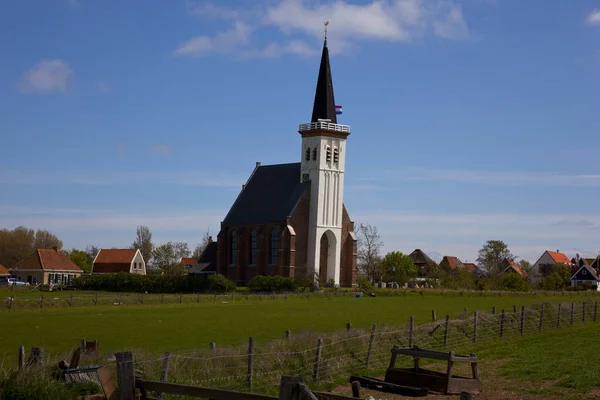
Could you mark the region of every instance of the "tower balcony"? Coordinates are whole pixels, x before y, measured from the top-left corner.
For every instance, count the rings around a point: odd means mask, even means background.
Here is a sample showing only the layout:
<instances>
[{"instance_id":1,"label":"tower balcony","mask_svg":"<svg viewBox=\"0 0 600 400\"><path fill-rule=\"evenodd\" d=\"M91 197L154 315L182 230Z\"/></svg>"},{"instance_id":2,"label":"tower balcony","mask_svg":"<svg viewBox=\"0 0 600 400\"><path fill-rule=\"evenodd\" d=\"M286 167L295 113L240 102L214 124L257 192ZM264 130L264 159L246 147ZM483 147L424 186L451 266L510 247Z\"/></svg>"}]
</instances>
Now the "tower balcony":
<instances>
[{"instance_id":1,"label":"tower balcony","mask_svg":"<svg viewBox=\"0 0 600 400\"><path fill-rule=\"evenodd\" d=\"M314 122L302 124L299 125L299 133L310 131L326 131L337 132L341 133L350 134L350 125L345 125L333 123L326 121L317 121L319 122Z\"/></svg>"}]
</instances>

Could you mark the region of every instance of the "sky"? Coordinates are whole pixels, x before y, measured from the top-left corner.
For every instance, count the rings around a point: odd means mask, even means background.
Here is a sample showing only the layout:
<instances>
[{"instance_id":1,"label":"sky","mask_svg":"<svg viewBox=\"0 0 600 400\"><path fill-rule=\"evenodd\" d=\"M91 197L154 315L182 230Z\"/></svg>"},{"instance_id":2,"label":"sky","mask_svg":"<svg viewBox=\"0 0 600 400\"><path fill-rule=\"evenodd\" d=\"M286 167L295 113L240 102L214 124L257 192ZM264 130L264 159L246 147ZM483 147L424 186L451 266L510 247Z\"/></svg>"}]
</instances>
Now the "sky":
<instances>
[{"instance_id":1,"label":"sky","mask_svg":"<svg viewBox=\"0 0 600 400\"><path fill-rule=\"evenodd\" d=\"M20 0L0 2L0 228L26 227L53 231L63 240L65 248L128 247L134 239L137 225L148 225L156 242L185 241L193 248L207 230L216 238L221 222L258 160L263 164L300 162L302 152L298 125L310 121L323 37L323 21L329 21L328 37L336 102L344 111L337 122L352 126L347 145L344 202L353 221L377 226L386 251L422 249L435 259L451 254L471 263L487 240L503 240L517 257L534 262L546 249L592 257L600 252L600 0L557 1L539 0L304 0L223 0L211 2L184 0L105 1L83 0Z\"/></svg>"}]
</instances>

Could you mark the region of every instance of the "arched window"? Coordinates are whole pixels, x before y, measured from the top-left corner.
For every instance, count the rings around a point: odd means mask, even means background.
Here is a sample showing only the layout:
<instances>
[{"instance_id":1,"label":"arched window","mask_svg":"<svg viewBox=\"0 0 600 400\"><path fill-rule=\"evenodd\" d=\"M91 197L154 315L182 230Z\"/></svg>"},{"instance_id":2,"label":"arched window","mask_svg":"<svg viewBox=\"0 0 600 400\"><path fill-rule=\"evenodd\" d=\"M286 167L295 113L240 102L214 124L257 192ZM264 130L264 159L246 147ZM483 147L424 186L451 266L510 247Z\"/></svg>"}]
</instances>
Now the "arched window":
<instances>
[{"instance_id":1,"label":"arched window","mask_svg":"<svg viewBox=\"0 0 600 400\"><path fill-rule=\"evenodd\" d=\"M251 233L251 243L249 256L250 256L249 264L252 265L256 265L257 263L258 248L257 243L257 234L255 230L254 229Z\"/></svg>"},{"instance_id":2,"label":"arched window","mask_svg":"<svg viewBox=\"0 0 600 400\"><path fill-rule=\"evenodd\" d=\"M339 151L337 147L334 147L333 158L334 163L338 163L339 161Z\"/></svg>"},{"instance_id":3,"label":"arched window","mask_svg":"<svg viewBox=\"0 0 600 400\"><path fill-rule=\"evenodd\" d=\"M316 146L313 150L312 156L313 160L317 160L317 150Z\"/></svg>"},{"instance_id":4,"label":"arched window","mask_svg":"<svg viewBox=\"0 0 600 400\"><path fill-rule=\"evenodd\" d=\"M329 162L331 161L331 148L330 146L326 146L326 161Z\"/></svg>"},{"instance_id":5,"label":"arched window","mask_svg":"<svg viewBox=\"0 0 600 400\"><path fill-rule=\"evenodd\" d=\"M310 148L307 148L306 151L305 160L308 161L310 160L311 151Z\"/></svg>"},{"instance_id":6,"label":"arched window","mask_svg":"<svg viewBox=\"0 0 600 400\"><path fill-rule=\"evenodd\" d=\"M270 238L269 253L270 261L269 265L277 265L278 263L279 241L279 232L276 228L271 231Z\"/></svg>"},{"instance_id":7,"label":"arched window","mask_svg":"<svg viewBox=\"0 0 600 400\"><path fill-rule=\"evenodd\" d=\"M234 266L238 265L237 264L237 258L236 260L237 251L237 233L238 232L234 231L231 234L230 252L231 251L230 257L231 261L230 264Z\"/></svg>"}]
</instances>

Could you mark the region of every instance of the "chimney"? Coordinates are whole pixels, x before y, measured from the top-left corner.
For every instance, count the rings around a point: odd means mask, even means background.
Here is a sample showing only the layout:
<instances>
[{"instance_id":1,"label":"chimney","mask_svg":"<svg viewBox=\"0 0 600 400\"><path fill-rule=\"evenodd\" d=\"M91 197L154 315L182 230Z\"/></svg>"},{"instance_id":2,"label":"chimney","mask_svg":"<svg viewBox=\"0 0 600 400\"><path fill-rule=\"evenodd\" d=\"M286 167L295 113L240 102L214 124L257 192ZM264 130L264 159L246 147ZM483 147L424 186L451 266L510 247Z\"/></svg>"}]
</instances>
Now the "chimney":
<instances>
[{"instance_id":1,"label":"chimney","mask_svg":"<svg viewBox=\"0 0 600 400\"><path fill-rule=\"evenodd\" d=\"M261 162L256 162L256 167L257 167L261 166Z\"/></svg>"},{"instance_id":2,"label":"chimney","mask_svg":"<svg viewBox=\"0 0 600 400\"><path fill-rule=\"evenodd\" d=\"M577 252L576 254L576 265L579 266L580 264L580 256Z\"/></svg>"},{"instance_id":3,"label":"chimney","mask_svg":"<svg viewBox=\"0 0 600 400\"><path fill-rule=\"evenodd\" d=\"M558 249L555 251L558 253L560 253L560 250Z\"/></svg>"},{"instance_id":4,"label":"chimney","mask_svg":"<svg viewBox=\"0 0 600 400\"><path fill-rule=\"evenodd\" d=\"M242 184L242 190L244 190L246 185L244 184Z\"/></svg>"},{"instance_id":5,"label":"chimney","mask_svg":"<svg viewBox=\"0 0 600 400\"><path fill-rule=\"evenodd\" d=\"M208 243L212 243L213 240L211 235L210 237L209 235L208 239Z\"/></svg>"}]
</instances>

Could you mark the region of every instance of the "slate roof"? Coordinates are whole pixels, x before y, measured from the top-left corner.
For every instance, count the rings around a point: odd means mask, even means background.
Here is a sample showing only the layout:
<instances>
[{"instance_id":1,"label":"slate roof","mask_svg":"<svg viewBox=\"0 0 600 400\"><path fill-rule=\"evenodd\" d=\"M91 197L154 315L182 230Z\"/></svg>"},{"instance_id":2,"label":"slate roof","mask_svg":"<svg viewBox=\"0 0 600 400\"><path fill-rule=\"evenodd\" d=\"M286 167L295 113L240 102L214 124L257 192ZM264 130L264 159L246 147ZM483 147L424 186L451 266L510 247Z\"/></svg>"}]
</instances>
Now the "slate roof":
<instances>
[{"instance_id":1,"label":"slate roof","mask_svg":"<svg viewBox=\"0 0 600 400\"><path fill-rule=\"evenodd\" d=\"M315 95L311 122L318 122L318 119L329 119L333 123L337 123L334 95L328 49L327 44L327 40L325 39L323 47L321 60Z\"/></svg>"},{"instance_id":2,"label":"slate roof","mask_svg":"<svg viewBox=\"0 0 600 400\"><path fill-rule=\"evenodd\" d=\"M138 250L136 249L101 249L97 255L92 268L92 273L107 273L130 272L131 268L131 264Z\"/></svg>"},{"instance_id":3,"label":"slate roof","mask_svg":"<svg viewBox=\"0 0 600 400\"><path fill-rule=\"evenodd\" d=\"M415 249L409 256L413 261L414 265L425 264L431 265L435 263L425 252L420 249Z\"/></svg>"},{"instance_id":4,"label":"slate roof","mask_svg":"<svg viewBox=\"0 0 600 400\"><path fill-rule=\"evenodd\" d=\"M193 274L211 272L216 272L217 242L210 242L204 250L200 257L197 263L192 266L188 272L189 274Z\"/></svg>"},{"instance_id":5,"label":"slate roof","mask_svg":"<svg viewBox=\"0 0 600 400\"><path fill-rule=\"evenodd\" d=\"M291 163L287 164L280 164L260 166L256 167L245 187L241 192L223 221L225 226L238 225L250 225L272 223L284 223L287 216L290 216L308 187L309 183L301 183L301 163Z\"/></svg>"},{"instance_id":6,"label":"slate roof","mask_svg":"<svg viewBox=\"0 0 600 400\"><path fill-rule=\"evenodd\" d=\"M1 264L0 265L0 276L9 275L10 275L9 271Z\"/></svg>"},{"instance_id":7,"label":"slate roof","mask_svg":"<svg viewBox=\"0 0 600 400\"><path fill-rule=\"evenodd\" d=\"M61 251L53 249L38 249L30 254L15 265L14 270L33 270L37 269L46 270L51 270L80 272L84 272Z\"/></svg>"}]
</instances>

